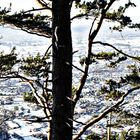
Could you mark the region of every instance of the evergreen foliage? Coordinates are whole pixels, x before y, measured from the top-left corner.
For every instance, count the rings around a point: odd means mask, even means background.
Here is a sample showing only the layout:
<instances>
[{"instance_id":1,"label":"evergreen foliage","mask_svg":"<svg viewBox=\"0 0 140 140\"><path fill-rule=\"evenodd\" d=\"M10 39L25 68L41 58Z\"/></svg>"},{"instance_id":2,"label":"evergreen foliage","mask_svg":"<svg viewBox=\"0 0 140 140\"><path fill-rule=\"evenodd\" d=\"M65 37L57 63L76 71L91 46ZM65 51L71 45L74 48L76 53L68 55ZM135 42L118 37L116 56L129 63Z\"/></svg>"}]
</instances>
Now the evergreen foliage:
<instances>
[{"instance_id":1,"label":"evergreen foliage","mask_svg":"<svg viewBox=\"0 0 140 140\"><path fill-rule=\"evenodd\" d=\"M4 52L0 52L0 75L3 75L12 73L12 68L15 67L13 66L19 62L19 60L17 58L17 54L15 52L15 48L13 48L10 53L5 55Z\"/></svg>"},{"instance_id":2,"label":"evergreen foliage","mask_svg":"<svg viewBox=\"0 0 140 140\"><path fill-rule=\"evenodd\" d=\"M34 93L25 93L27 92L23 93L23 97L24 101L35 103L37 103L37 101L34 95L32 94Z\"/></svg>"}]
</instances>

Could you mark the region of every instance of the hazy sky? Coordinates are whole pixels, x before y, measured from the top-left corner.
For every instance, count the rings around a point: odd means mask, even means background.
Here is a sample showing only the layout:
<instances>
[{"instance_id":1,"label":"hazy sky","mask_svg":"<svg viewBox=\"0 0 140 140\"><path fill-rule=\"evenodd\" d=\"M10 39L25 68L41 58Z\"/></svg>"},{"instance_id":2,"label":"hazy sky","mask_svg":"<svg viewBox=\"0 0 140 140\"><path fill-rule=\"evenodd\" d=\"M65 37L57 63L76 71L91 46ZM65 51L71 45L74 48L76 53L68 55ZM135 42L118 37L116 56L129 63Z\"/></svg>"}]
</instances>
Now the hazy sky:
<instances>
[{"instance_id":1,"label":"hazy sky","mask_svg":"<svg viewBox=\"0 0 140 140\"><path fill-rule=\"evenodd\" d=\"M12 3L12 9L15 10L30 9L33 7L37 7L38 6L36 2L34 1L36 0L0 0L0 5L1 7L5 7L9 6L9 3Z\"/></svg>"},{"instance_id":2,"label":"hazy sky","mask_svg":"<svg viewBox=\"0 0 140 140\"><path fill-rule=\"evenodd\" d=\"M11 1L12 5L12 10L16 11L16 10L18 11L23 9L28 10L33 8L31 7L38 7L37 2L36 4L36 0L0 0L0 6L3 7L7 7ZM132 17L133 17L132 19L136 20L134 21L139 21L140 23L140 0L132 0L132 2L135 2L137 6L137 8L129 8L131 9L127 11L128 14ZM120 5L125 2L128 2L128 0L121 0L115 3L117 4L114 5L118 5L119 4Z\"/></svg>"},{"instance_id":3,"label":"hazy sky","mask_svg":"<svg viewBox=\"0 0 140 140\"><path fill-rule=\"evenodd\" d=\"M36 8L37 5L36 0L0 0L0 6L4 7L9 5L10 1L11 2L13 6L11 6L15 9L24 9L22 8L29 9L31 7L35 6ZM140 0L131 0L131 1L136 3L136 4L140 6ZM119 0L118 3L121 4L125 2L128 2L128 0ZM137 10L139 9L137 8L136 8ZM116 1L115 3L117 3Z\"/></svg>"}]
</instances>

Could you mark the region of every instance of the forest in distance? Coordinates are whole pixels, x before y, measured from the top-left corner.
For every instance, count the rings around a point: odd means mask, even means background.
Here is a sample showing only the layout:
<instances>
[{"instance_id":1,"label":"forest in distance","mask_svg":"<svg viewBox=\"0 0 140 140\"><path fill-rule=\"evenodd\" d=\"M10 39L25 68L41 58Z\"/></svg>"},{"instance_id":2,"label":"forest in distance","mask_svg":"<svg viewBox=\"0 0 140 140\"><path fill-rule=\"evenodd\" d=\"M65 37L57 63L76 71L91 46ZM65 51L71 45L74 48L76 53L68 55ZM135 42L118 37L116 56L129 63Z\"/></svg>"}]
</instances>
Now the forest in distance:
<instances>
[{"instance_id":1,"label":"forest in distance","mask_svg":"<svg viewBox=\"0 0 140 140\"><path fill-rule=\"evenodd\" d=\"M128 14L129 8L134 10L137 6L137 0L127 0L123 3L117 4L123 0L95 0L91 2L86 1L44 0L34 0L39 6L30 9L16 12L11 14L12 8L12 3L6 8L0 8L0 99L0 140L54 140L140 140L140 64L140 40L140 32L139 30L140 24L130 18ZM70 15L73 7L77 10L75 14ZM52 12L52 16L47 14L48 11Z\"/></svg>"}]
</instances>

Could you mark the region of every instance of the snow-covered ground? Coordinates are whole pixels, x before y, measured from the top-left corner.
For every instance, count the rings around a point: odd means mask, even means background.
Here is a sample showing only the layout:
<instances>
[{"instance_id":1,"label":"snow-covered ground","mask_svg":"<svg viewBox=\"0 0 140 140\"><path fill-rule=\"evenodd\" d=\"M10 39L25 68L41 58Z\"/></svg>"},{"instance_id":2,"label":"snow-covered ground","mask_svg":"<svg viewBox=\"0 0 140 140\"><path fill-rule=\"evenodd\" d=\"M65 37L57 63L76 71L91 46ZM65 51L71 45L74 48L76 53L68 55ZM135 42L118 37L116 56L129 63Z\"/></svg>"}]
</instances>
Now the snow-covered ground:
<instances>
[{"instance_id":1,"label":"snow-covered ground","mask_svg":"<svg viewBox=\"0 0 140 140\"><path fill-rule=\"evenodd\" d=\"M21 139L28 140L41 140L45 136L46 132L47 124L45 123L31 123L25 120L34 118L36 116L42 116L43 112L41 109L34 104L28 103L23 101L23 95L19 93L20 85L17 79L1 81L0 86L0 110L1 108L0 116L4 114L7 119L3 126L8 127L9 131L8 131L11 135L11 140ZM134 64L139 65L139 63L130 59L126 61L121 63L118 67L114 68L107 68L108 61L100 61L96 64L93 63L90 69L89 74L86 85L83 90L82 96L76 107L76 112L75 118L79 121L84 123L93 115L97 115L110 105L113 102L105 101L104 97L98 94L98 90L104 84L105 80L112 78L119 79L120 76L124 76L130 72L126 65L129 64ZM0 51L4 50L5 53L7 53L14 47L16 47L16 50L20 57L25 57L29 54L35 55L39 52L44 55L46 47L50 45L50 40L42 37L38 37L34 35L29 35L26 33L19 30L14 30L7 27L0 27L1 34L2 38L0 40ZM107 28L111 25L108 22L108 25L105 25L99 34L96 40L100 40L114 45L119 49L131 55L138 56L140 55L140 49L139 47L140 43L140 31L133 31L129 29L124 30L122 33L116 32L112 32ZM74 54L74 64L82 69L83 68L79 63L80 56L84 56L87 44L87 35L89 30L90 22L91 21L83 20L83 26L79 27L78 21L72 24L73 36L73 43L74 51L79 51ZM123 106L125 110L135 113L140 113L140 95L136 92L128 96L126 100L128 103ZM98 133L105 133L106 131L107 118L104 118L98 123L93 126L92 130ZM93 52L96 53L102 51L115 51L111 48L97 45L98 46L93 46ZM77 69L73 69L73 81L76 86L80 79L80 73ZM74 127L77 129L82 126L74 122ZM8 113L4 113L4 109L6 109ZM42 138L37 138L41 136Z\"/></svg>"}]
</instances>

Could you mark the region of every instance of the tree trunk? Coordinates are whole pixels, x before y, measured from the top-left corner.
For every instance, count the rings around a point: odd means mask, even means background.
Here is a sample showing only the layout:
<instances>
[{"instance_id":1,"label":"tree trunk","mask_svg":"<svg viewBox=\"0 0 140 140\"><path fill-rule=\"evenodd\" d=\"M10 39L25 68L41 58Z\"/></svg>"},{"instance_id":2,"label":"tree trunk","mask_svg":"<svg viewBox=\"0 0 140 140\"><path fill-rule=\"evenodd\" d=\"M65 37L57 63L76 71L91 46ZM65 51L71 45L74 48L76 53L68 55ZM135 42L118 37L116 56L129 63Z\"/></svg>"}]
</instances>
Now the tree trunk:
<instances>
[{"instance_id":1,"label":"tree trunk","mask_svg":"<svg viewBox=\"0 0 140 140\"><path fill-rule=\"evenodd\" d=\"M53 95L53 100L52 121L52 133L51 140L71 140L72 138L72 129L73 125L71 119L72 121L73 116L72 103L70 99L71 99L72 91L72 46L71 32L70 17L70 10L71 8L69 4L71 2L68 0L53 0L52 3L52 11L53 21L52 25L53 29L53 36L52 40L53 50L53 72L52 76L53 80L53 85L52 89Z\"/></svg>"}]
</instances>

